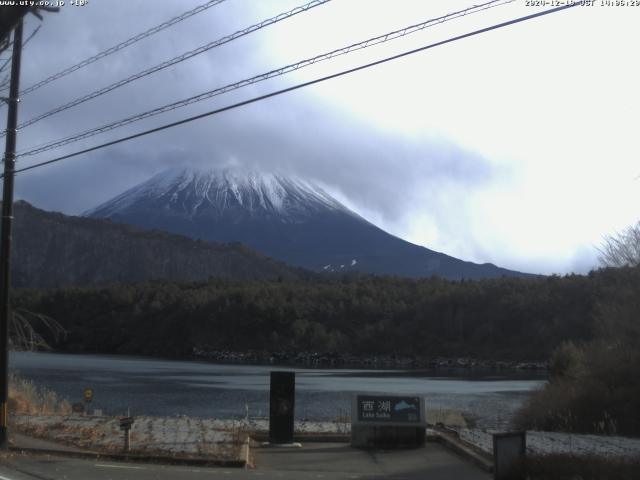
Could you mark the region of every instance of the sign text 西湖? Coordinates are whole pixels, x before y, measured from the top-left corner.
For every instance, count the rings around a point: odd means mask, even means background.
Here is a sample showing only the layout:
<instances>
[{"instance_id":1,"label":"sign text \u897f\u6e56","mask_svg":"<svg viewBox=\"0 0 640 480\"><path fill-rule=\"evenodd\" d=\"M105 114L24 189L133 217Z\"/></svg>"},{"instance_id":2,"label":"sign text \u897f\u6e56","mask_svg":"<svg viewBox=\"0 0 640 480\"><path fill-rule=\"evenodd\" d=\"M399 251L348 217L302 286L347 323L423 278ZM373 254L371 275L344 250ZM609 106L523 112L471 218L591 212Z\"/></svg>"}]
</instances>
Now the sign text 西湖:
<instances>
[{"instance_id":1,"label":"sign text \u897f\u6e56","mask_svg":"<svg viewBox=\"0 0 640 480\"><path fill-rule=\"evenodd\" d=\"M413 423L424 421L421 417L420 398L411 396L357 395L357 407L358 421L363 422L371 421L378 422Z\"/></svg>"}]
</instances>

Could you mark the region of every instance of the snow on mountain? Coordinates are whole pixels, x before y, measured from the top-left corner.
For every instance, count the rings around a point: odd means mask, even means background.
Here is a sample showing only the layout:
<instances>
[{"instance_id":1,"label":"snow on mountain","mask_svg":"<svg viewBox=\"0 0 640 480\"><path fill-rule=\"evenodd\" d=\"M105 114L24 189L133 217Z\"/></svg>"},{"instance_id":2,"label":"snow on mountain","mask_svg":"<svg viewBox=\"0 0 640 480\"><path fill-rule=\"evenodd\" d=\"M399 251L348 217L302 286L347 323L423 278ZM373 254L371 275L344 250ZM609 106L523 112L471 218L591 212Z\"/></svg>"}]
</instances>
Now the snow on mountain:
<instances>
[{"instance_id":1,"label":"snow on mountain","mask_svg":"<svg viewBox=\"0 0 640 480\"><path fill-rule=\"evenodd\" d=\"M338 211L358 217L355 213L346 208L316 184L294 177L228 168L207 170L183 168L173 168L162 172L105 203L84 213L85 216L111 217L132 207L137 203L162 200L165 209L179 212L189 218L193 218L206 209L210 215L214 212L221 216L232 209L241 210L254 216L267 215L279 217L282 222L298 221L302 218L320 211Z\"/></svg>"},{"instance_id":2,"label":"snow on mountain","mask_svg":"<svg viewBox=\"0 0 640 480\"><path fill-rule=\"evenodd\" d=\"M174 168L160 173L109 201L85 213L88 217L105 218L146 228L163 230L199 239L220 242L241 242L262 253L290 264L318 271L343 273L352 270L374 273L418 277L435 275L455 279L523 275L490 264L478 265L415 245L393 236L367 221L343 205L314 183L294 176L232 168L212 168L208 169Z\"/></svg>"}]
</instances>

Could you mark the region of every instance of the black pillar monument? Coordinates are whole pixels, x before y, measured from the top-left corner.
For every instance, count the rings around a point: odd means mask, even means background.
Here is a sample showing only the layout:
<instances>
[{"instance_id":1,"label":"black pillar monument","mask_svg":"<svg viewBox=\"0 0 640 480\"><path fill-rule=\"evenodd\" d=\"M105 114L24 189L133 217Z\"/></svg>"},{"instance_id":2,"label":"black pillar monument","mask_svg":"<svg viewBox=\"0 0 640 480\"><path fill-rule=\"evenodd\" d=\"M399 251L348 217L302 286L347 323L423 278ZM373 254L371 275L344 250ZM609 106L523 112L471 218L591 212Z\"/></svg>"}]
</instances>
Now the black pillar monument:
<instances>
[{"instance_id":1,"label":"black pillar monument","mask_svg":"<svg viewBox=\"0 0 640 480\"><path fill-rule=\"evenodd\" d=\"M270 405L269 428L269 439L270 443L281 444L293 443L294 416L295 394L295 372L272 371L270 375Z\"/></svg>"}]
</instances>

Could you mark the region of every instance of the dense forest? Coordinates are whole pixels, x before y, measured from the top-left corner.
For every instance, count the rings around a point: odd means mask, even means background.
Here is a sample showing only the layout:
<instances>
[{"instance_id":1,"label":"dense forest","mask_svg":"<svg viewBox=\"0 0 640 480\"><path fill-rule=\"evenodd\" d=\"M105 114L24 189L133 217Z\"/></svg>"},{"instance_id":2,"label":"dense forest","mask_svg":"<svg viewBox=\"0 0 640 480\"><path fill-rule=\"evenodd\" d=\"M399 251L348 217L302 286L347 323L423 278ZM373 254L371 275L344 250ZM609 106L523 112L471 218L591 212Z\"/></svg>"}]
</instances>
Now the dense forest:
<instances>
[{"instance_id":1,"label":"dense forest","mask_svg":"<svg viewBox=\"0 0 640 480\"><path fill-rule=\"evenodd\" d=\"M17 290L14 295L14 307L49 316L64 325L66 335L48 342L60 351L139 354L182 357L190 357L195 349L243 351L249 350L335 352L346 352L360 355L383 354L432 358L438 356L509 360L547 360L557 347L570 340L579 344L593 340L616 325L610 321L619 305L639 296L640 268L609 268L591 272L588 276L571 275L563 277L509 278L469 281L448 281L437 278L419 280L354 274L294 281L286 280L240 281L216 279L195 283L153 282L115 285L103 288L70 288L50 290Z\"/></svg>"}]
</instances>

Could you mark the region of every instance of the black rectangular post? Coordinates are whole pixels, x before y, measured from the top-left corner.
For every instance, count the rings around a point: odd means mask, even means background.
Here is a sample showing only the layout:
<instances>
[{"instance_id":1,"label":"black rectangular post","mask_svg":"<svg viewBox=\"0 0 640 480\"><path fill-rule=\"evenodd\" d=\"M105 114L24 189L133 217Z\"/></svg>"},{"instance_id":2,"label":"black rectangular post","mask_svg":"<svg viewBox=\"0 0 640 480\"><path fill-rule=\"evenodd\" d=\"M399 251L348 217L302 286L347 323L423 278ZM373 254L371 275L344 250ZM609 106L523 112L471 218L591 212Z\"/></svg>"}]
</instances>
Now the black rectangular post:
<instances>
[{"instance_id":1,"label":"black rectangular post","mask_svg":"<svg viewBox=\"0 0 640 480\"><path fill-rule=\"evenodd\" d=\"M294 416L295 396L295 372L289 372L275 371L270 373L270 406L269 429L269 441L272 443L293 443Z\"/></svg>"}]
</instances>

